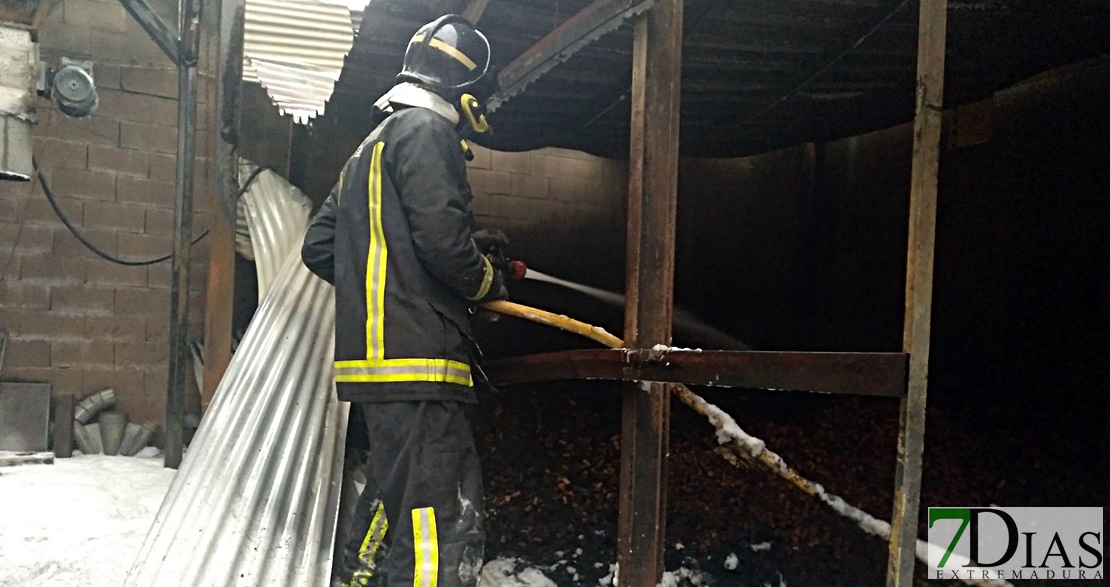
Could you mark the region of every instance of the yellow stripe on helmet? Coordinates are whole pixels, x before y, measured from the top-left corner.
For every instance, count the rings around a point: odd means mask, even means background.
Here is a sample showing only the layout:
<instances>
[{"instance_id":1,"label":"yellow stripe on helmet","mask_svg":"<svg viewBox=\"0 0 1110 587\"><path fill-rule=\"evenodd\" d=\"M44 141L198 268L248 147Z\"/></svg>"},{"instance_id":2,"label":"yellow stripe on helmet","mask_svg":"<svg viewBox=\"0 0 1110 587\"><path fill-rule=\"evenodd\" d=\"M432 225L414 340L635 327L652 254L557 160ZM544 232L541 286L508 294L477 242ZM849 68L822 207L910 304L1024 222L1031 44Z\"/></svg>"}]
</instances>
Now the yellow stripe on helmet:
<instances>
[{"instance_id":1,"label":"yellow stripe on helmet","mask_svg":"<svg viewBox=\"0 0 1110 587\"><path fill-rule=\"evenodd\" d=\"M477 64L468 56L456 48L436 38L433 38L427 43L432 47L437 49L447 54L455 59L465 66L469 70L473 70L477 68ZM419 33L410 40L410 45L416 43L422 42L425 37L424 33Z\"/></svg>"}]
</instances>

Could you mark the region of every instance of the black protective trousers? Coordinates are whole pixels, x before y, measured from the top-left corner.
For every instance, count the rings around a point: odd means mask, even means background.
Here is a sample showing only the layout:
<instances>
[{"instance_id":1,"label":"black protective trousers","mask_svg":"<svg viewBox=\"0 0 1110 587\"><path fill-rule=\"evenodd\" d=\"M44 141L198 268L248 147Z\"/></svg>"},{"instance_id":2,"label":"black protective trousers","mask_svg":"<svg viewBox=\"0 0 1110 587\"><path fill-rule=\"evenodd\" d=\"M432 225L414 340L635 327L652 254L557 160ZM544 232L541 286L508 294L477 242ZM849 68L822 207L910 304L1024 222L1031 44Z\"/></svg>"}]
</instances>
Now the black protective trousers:
<instances>
[{"instance_id":1,"label":"black protective trousers","mask_svg":"<svg viewBox=\"0 0 1110 587\"><path fill-rule=\"evenodd\" d=\"M472 404L444 401L360 402L370 441L371 480L365 491L379 493L388 527L385 537L388 554L373 583L394 587L475 587L483 559L484 541L484 497L480 466L470 426ZM357 512L352 539L360 533L373 533L377 527L362 522L374 518L375 512ZM359 508L377 507L368 494L359 500Z\"/></svg>"}]
</instances>

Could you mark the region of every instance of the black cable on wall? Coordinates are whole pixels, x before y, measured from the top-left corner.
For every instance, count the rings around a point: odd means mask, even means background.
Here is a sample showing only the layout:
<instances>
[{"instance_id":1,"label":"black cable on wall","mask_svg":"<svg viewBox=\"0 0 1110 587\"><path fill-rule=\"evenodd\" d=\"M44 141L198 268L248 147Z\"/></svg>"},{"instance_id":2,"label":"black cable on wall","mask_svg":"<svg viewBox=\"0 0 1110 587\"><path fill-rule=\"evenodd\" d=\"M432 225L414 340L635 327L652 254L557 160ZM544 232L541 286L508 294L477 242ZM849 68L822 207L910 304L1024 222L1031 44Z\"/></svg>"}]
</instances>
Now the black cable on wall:
<instances>
[{"instance_id":1,"label":"black cable on wall","mask_svg":"<svg viewBox=\"0 0 1110 587\"><path fill-rule=\"evenodd\" d=\"M37 179L52 209L72 235L87 248L100 257L113 263L125 266L148 266L163 262L172 258L172 253L152 259L140 260L132 260L119 258L101 249L87 238L71 221L60 208L52 191L38 165L36 160L34 164ZM251 174L237 192L234 199L238 200L260 174L268 168L258 167ZM210 230L205 230L192 240L192 244L196 244L208 234Z\"/></svg>"}]
</instances>

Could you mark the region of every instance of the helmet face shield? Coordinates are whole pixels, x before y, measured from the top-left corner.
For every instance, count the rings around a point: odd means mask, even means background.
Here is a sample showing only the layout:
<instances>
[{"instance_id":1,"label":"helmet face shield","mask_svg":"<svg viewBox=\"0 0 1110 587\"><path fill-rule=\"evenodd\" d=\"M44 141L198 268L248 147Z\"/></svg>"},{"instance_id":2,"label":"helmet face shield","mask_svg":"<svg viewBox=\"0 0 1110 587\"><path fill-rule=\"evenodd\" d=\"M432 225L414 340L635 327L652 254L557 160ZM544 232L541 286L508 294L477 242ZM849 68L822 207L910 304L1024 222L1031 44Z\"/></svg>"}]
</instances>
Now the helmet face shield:
<instances>
[{"instance_id":1,"label":"helmet face shield","mask_svg":"<svg viewBox=\"0 0 1110 587\"><path fill-rule=\"evenodd\" d=\"M421 27L411 39L405 54L403 69L397 80L414 82L425 86L453 103L463 93L484 94L483 100L493 93L487 89L492 77L496 85L496 75L491 75L490 50L487 38L465 19L457 15L447 15Z\"/></svg>"}]
</instances>

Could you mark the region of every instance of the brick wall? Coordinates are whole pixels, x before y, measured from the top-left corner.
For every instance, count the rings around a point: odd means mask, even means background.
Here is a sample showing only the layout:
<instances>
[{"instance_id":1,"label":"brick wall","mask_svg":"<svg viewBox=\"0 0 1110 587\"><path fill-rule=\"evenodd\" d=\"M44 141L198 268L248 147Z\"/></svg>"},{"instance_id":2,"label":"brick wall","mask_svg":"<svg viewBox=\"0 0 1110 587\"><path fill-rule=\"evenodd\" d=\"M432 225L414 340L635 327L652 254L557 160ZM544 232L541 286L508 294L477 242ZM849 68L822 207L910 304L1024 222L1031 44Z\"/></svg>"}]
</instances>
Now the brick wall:
<instances>
[{"instance_id":1,"label":"brick wall","mask_svg":"<svg viewBox=\"0 0 1110 587\"><path fill-rule=\"evenodd\" d=\"M120 408L139 418L164 419L167 372L170 262L146 267L124 267L99 258L82 246L58 220L38 185L0 182L0 324L11 334L0 379L51 382L55 391L79 396L108 387L116 390ZM41 59L56 67L61 56L94 61L100 106L93 116L78 121L61 115L48 100L40 99L33 151L62 209L89 238L106 252L129 259L145 259L168 254L172 249L177 93L176 72L168 59L115 1L67 0L55 9L39 30ZM193 249L189 336L199 339L203 330L203 297L207 248L203 243ZM209 141L198 140L194 235L207 226ZM210 75L199 75L198 126L203 133L208 117ZM168 24L175 22L175 1L155 0L150 3ZM190 403L195 394L190 378Z\"/></svg>"},{"instance_id":2,"label":"brick wall","mask_svg":"<svg viewBox=\"0 0 1110 587\"><path fill-rule=\"evenodd\" d=\"M577 151L550 148L520 153L495 152L475 146L475 158L470 162L468 175L475 197L472 207L479 226L500 228L506 232L512 242L510 252L538 270L561 277L608 288L623 289L623 267L625 232L625 195L627 191L627 164L591 156Z\"/></svg>"},{"instance_id":3,"label":"brick wall","mask_svg":"<svg viewBox=\"0 0 1110 587\"><path fill-rule=\"evenodd\" d=\"M605 159L566 149L549 148L517 153L490 151L471 142L475 158L468 164L468 177L475 196L472 207L479 227L495 227L505 231L512 241L509 252L542 272L607 288L624 289L625 196L627 189L627 163ZM318 205L325 199L337 177L342 165L370 130L370 120L337 120L335 116L316 119L303 139L294 144L293 158L303 164L303 174L293 179Z\"/></svg>"}]
</instances>

